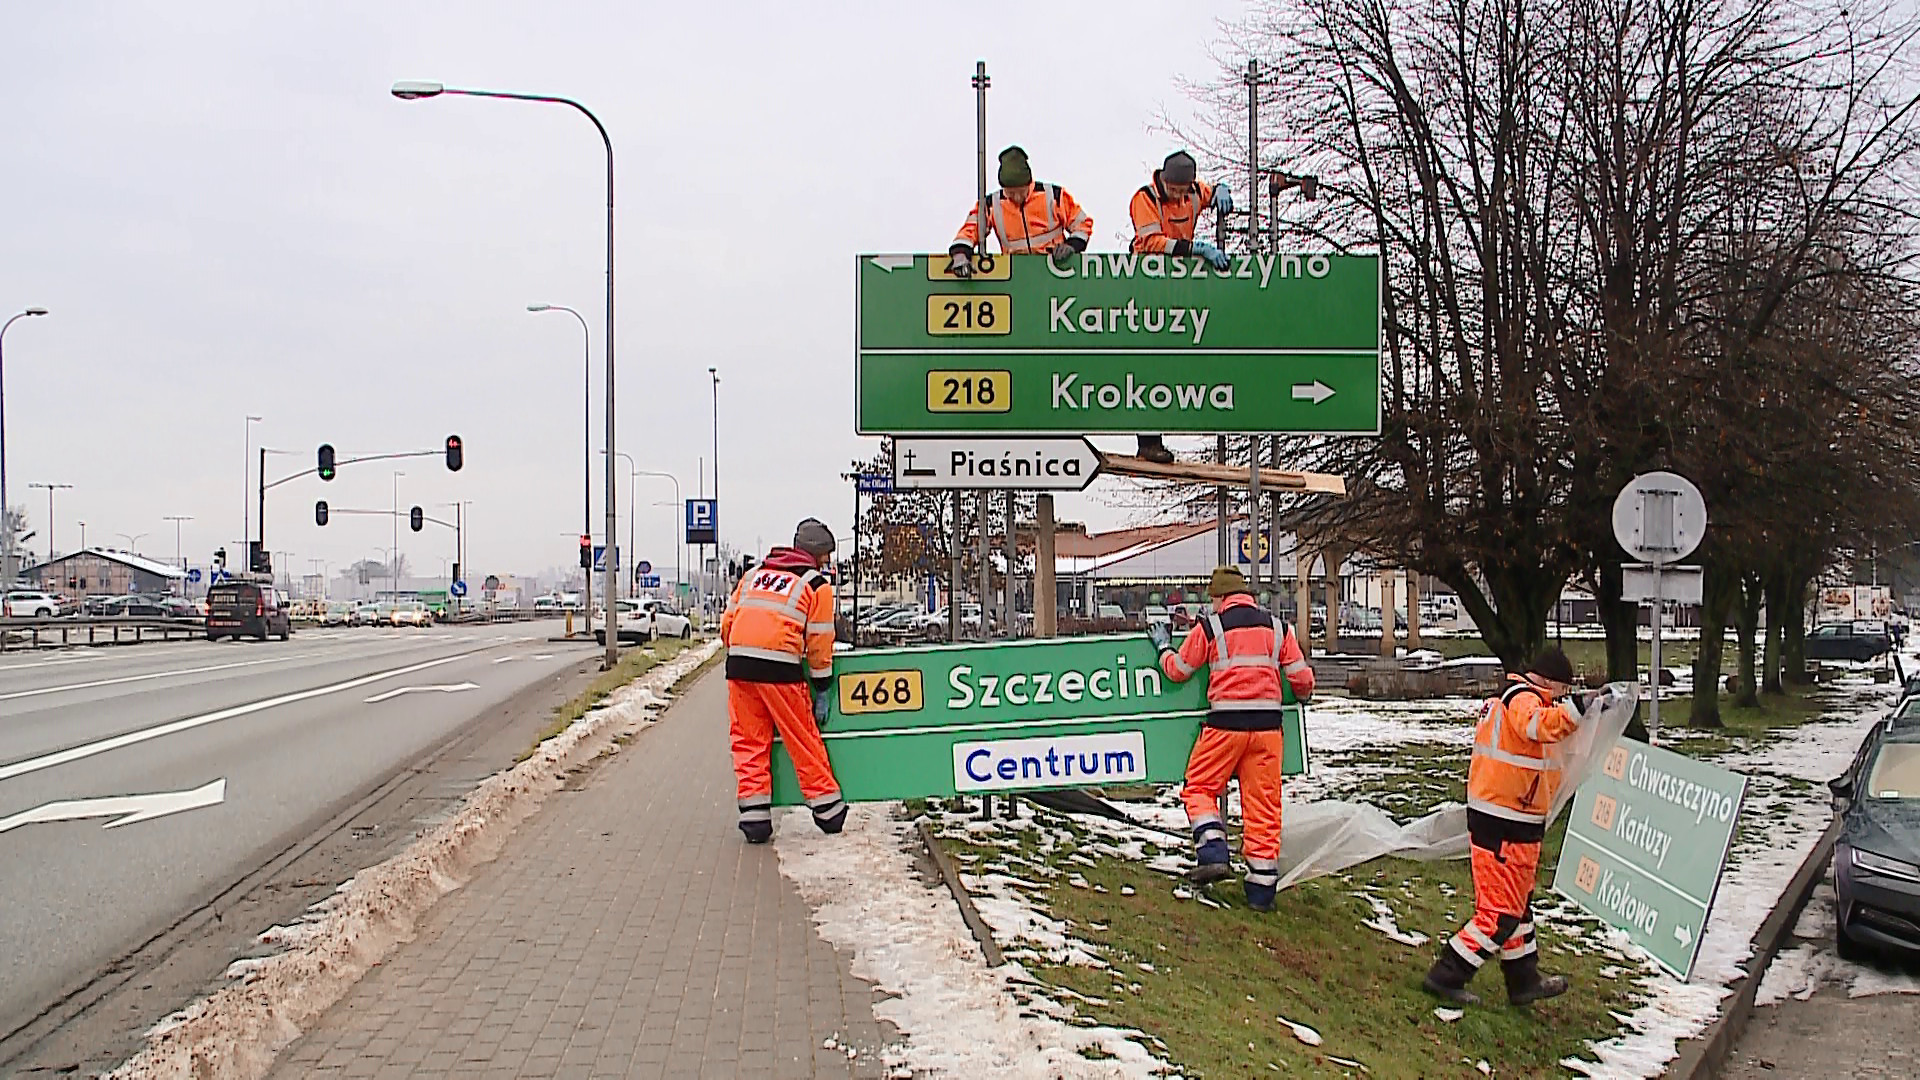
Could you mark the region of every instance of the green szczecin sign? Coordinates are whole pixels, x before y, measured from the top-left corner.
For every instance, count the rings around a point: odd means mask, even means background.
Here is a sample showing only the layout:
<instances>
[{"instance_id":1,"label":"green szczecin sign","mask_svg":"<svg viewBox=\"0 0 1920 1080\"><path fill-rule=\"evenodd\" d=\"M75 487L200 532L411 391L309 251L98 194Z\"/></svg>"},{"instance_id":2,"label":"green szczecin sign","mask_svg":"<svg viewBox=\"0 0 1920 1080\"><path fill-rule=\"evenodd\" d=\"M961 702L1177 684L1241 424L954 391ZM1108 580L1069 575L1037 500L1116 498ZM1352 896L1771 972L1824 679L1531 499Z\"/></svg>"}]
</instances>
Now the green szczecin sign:
<instances>
[{"instance_id":1,"label":"green szczecin sign","mask_svg":"<svg viewBox=\"0 0 1920 1080\"><path fill-rule=\"evenodd\" d=\"M1156 650L1142 634L863 650L836 656L833 709L822 733L844 797L853 802L1180 780L1207 709L1205 670L1185 683L1173 683L1158 667ZM1284 773L1303 774L1307 763L1301 708L1286 707ZM803 802L785 748L776 743L773 765L775 804L794 805Z\"/></svg>"},{"instance_id":2,"label":"green szczecin sign","mask_svg":"<svg viewBox=\"0 0 1920 1080\"><path fill-rule=\"evenodd\" d=\"M857 258L857 430L863 434L1013 433L1377 433L1379 429L1380 262L1376 256L1301 254L1236 255L1226 271L1214 271L1200 258L1103 252L1082 254L1061 269L1044 256L994 256L968 281L946 274L947 255L870 255Z\"/></svg>"},{"instance_id":3,"label":"green szczecin sign","mask_svg":"<svg viewBox=\"0 0 1920 1080\"><path fill-rule=\"evenodd\" d=\"M1552 888L1604 921L1624 931L1669 971L1683 980L1690 975L1744 797L1747 777L1655 747L1622 738L1610 749L1601 766L1577 792Z\"/></svg>"}]
</instances>

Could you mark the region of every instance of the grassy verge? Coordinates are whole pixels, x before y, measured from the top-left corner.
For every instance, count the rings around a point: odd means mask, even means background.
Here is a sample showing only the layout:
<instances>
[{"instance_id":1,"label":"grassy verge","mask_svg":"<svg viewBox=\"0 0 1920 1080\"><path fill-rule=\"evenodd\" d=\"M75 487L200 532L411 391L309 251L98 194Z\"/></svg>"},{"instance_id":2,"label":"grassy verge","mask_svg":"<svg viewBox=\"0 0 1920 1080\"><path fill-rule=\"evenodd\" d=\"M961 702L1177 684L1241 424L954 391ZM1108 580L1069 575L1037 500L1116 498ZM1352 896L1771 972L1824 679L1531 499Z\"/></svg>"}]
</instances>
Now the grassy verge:
<instances>
[{"instance_id":1,"label":"grassy verge","mask_svg":"<svg viewBox=\"0 0 1920 1080\"><path fill-rule=\"evenodd\" d=\"M560 734L615 691L635 680L657 665L674 657L691 643L677 639L658 639L648 645L624 649L615 667L602 673L577 696L554 708L552 720L538 735L531 746L516 758L516 762L529 759L540 744Z\"/></svg>"}]
</instances>

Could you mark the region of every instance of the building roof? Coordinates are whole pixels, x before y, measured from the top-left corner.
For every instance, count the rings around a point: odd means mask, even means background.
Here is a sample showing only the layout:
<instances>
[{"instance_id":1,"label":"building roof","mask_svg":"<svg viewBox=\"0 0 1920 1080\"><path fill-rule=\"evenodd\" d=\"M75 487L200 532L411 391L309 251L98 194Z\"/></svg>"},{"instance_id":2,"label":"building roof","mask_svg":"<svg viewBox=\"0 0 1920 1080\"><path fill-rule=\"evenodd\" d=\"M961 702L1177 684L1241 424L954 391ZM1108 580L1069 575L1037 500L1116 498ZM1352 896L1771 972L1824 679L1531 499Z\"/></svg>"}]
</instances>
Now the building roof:
<instances>
[{"instance_id":1,"label":"building roof","mask_svg":"<svg viewBox=\"0 0 1920 1080\"><path fill-rule=\"evenodd\" d=\"M183 579L186 573L178 567L159 562L128 552L111 549L94 547L70 553L25 569L21 573L31 573L84 555L116 562L146 573L169 579Z\"/></svg>"},{"instance_id":2,"label":"building roof","mask_svg":"<svg viewBox=\"0 0 1920 1080\"><path fill-rule=\"evenodd\" d=\"M1210 518L1203 520L1147 525L1101 533L1059 533L1055 541L1056 557L1060 559L1099 559L1129 550L1145 550L1212 530L1215 522Z\"/></svg>"}]
</instances>

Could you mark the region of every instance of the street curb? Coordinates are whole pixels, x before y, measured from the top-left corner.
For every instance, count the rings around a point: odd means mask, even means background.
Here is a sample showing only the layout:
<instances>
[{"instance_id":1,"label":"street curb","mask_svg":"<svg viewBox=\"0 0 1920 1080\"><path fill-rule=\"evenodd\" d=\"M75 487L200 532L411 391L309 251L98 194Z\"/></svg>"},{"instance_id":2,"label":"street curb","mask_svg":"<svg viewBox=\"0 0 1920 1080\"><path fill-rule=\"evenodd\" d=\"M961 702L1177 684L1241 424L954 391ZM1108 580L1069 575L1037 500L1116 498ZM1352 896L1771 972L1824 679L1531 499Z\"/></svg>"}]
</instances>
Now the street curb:
<instances>
[{"instance_id":1,"label":"street curb","mask_svg":"<svg viewBox=\"0 0 1920 1080\"><path fill-rule=\"evenodd\" d=\"M931 858L942 876L960 911L961 916L981 948L988 968L997 968L1005 962L1004 957L993 938L991 931L979 914L950 860L937 841L927 820L923 818L916 822L917 829Z\"/></svg>"},{"instance_id":2,"label":"street curb","mask_svg":"<svg viewBox=\"0 0 1920 1080\"><path fill-rule=\"evenodd\" d=\"M1736 983L1733 995L1726 1000L1718 1018L1698 1037L1685 1042L1666 1076L1680 1080L1708 1080L1717 1076L1750 1019L1758 990L1769 965L1790 937L1804 907L1816 887L1825 877L1842 824L1837 817L1824 831L1783 892L1779 901L1754 936L1754 953L1745 966L1746 974Z\"/></svg>"}]
</instances>

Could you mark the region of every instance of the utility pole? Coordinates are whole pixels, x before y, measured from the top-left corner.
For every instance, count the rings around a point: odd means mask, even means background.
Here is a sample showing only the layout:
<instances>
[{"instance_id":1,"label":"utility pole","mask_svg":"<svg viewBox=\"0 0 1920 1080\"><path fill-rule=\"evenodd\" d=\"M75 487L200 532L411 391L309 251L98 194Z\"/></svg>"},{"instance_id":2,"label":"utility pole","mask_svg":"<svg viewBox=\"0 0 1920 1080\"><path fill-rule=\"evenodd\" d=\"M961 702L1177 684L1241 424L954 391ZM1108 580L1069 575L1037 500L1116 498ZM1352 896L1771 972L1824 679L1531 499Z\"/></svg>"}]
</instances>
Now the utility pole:
<instances>
[{"instance_id":1,"label":"utility pole","mask_svg":"<svg viewBox=\"0 0 1920 1080\"><path fill-rule=\"evenodd\" d=\"M176 526L176 561L183 573L181 581L181 592L184 597L188 591L185 576L186 566L183 555L181 540L181 526L183 522L193 520L193 516L185 515L167 515L162 519L174 522Z\"/></svg>"},{"instance_id":2,"label":"utility pole","mask_svg":"<svg viewBox=\"0 0 1920 1080\"><path fill-rule=\"evenodd\" d=\"M29 488L39 488L47 490L49 503L48 532L48 563L51 563L55 555L54 541L55 527L55 491L62 489L70 489L74 486L69 483L40 483L36 482L27 484Z\"/></svg>"},{"instance_id":3,"label":"utility pole","mask_svg":"<svg viewBox=\"0 0 1920 1080\"><path fill-rule=\"evenodd\" d=\"M251 572L251 561L247 552L251 542L251 524L249 520L251 510L252 496L251 484L247 472L251 465L251 428L253 424L261 421L262 417L248 414L245 418L245 451L243 455L243 526L240 543L243 566L247 571Z\"/></svg>"}]
</instances>

